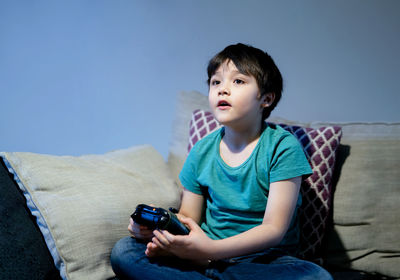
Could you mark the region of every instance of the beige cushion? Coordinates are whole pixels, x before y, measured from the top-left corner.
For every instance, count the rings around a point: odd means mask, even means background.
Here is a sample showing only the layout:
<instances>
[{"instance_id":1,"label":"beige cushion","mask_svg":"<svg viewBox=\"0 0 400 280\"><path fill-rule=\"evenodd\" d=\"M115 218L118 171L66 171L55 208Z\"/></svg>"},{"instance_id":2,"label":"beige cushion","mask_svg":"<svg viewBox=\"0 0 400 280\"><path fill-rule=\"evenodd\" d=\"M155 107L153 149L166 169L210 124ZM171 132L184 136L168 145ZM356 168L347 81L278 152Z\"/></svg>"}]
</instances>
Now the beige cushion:
<instances>
[{"instance_id":1,"label":"beige cushion","mask_svg":"<svg viewBox=\"0 0 400 280\"><path fill-rule=\"evenodd\" d=\"M37 217L38 223L57 266L60 270L63 279L108 279L114 275L110 265L109 257L112 248L117 240L128 235L127 227L130 215L134 210L135 206L140 203L153 203L162 207L178 207L180 195L179 190L171 176L162 156L150 146L142 146L116 151L101 155L86 155L78 157L44 155L29 153L1 153L9 168L17 177L17 181L23 191L33 215Z\"/></svg>"},{"instance_id":2,"label":"beige cushion","mask_svg":"<svg viewBox=\"0 0 400 280\"><path fill-rule=\"evenodd\" d=\"M175 116L173 123L172 134L169 147L168 164L176 181L179 182L178 176L187 155L187 149L189 141L189 129L192 112L197 109L201 109L208 110L209 106L207 96L199 92L193 91L189 92L179 92L176 97Z\"/></svg>"},{"instance_id":3,"label":"beige cushion","mask_svg":"<svg viewBox=\"0 0 400 280\"><path fill-rule=\"evenodd\" d=\"M371 272L375 272L394 277L400 277L400 243L398 239L400 235L400 225L399 221L400 213L400 140L377 139L361 140L344 139L338 161L344 162L339 168L340 174L334 195L333 207L334 229L330 233L327 242L328 246L327 259L328 264Z\"/></svg>"}]
</instances>

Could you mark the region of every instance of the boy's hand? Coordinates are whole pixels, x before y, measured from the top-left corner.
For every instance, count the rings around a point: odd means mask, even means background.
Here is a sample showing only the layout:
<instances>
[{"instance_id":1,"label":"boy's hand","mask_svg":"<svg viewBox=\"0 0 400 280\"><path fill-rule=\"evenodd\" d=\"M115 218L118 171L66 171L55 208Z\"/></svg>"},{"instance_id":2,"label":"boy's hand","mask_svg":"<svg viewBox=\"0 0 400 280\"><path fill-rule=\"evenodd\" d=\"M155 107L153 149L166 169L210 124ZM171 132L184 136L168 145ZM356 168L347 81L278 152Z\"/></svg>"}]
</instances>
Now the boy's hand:
<instances>
[{"instance_id":1,"label":"boy's hand","mask_svg":"<svg viewBox=\"0 0 400 280\"><path fill-rule=\"evenodd\" d=\"M128 230L133 237L137 239L148 241L151 240L154 235L153 236L153 231L149 229L145 226L144 225L140 225L134 222L132 218L130 218L130 222L128 226Z\"/></svg>"},{"instance_id":2,"label":"boy's hand","mask_svg":"<svg viewBox=\"0 0 400 280\"><path fill-rule=\"evenodd\" d=\"M158 246L153 242L149 242L147 245L147 247L145 253L147 257L155 257L168 256L172 256L173 254L163 249Z\"/></svg>"},{"instance_id":3,"label":"boy's hand","mask_svg":"<svg viewBox=\"0 0 400 280\"><path fill-rule=\"evenodd\" d=\"M154 242L152 241L150 241L147 245L147 250L146 248L145 254L149 257L170 256L173 255L172 253L167 251L163 249ZM184 215L177 213L176 215L178 218L180 220L185 217ZM152 236L153 238L154 234L152 231Z\"/></svg>"},{"instance_id":4,"label":"boy's hand","mask_svg":"<svg viewBox=\"0 0 400 280\"><path fill-rule=\"evenodd\" d=\"M213 240L208 237L197 224L195 221L190 218L180 216L179 219L189 227L190 231L189 235L173 235L166 231L155 230L153 239L147 246L146 255L150 257L164 255L167 253L177 256L183 259L207 261L211 253L213 246Z\"/></svg>"}]
</instances>

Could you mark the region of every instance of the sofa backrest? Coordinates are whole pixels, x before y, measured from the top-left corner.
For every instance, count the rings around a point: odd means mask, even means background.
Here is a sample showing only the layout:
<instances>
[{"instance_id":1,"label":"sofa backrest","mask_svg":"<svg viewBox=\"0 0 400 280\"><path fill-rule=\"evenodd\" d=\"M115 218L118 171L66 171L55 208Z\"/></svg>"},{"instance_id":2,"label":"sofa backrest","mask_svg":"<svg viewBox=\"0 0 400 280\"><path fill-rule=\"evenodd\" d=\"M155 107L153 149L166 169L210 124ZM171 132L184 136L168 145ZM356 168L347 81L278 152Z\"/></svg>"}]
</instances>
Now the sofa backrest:
<instances>
[{"instance_id":1,"label":"sofa backrest","mask_svg":"<svg viewBox=\"0 0 400 280\"><path fill-rule=\"evenodd\" d=\"M179 181L178 176L180 171L187 156L187 148L189 141L189 129L192 112L197 109L201 109L208 110L208 97L200 92L192 91L190 92L179 92L176 97L175 111L175 115L172 130L172 135L170 141L170 145L168 159L168 164L178 183Z\"/></svg>"}]
</instances>

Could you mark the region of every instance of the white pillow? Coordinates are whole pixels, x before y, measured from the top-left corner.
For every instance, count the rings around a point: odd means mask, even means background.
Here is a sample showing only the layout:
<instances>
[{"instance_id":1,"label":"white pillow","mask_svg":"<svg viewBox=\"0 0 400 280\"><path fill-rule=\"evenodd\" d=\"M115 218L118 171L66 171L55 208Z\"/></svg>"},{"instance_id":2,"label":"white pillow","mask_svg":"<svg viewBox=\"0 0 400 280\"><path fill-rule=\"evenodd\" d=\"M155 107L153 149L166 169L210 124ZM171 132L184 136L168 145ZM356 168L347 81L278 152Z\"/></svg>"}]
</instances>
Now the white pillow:
<instances>
[{"instance_id":1,"label":"white pillow","mask_svg":"<svg viewBox=\"0 0 400 280\"><path fill-rule=\"evenodd\" d=\"M27 200L28 207L36 218L44 238L63 279L107 279L114 276L109 259L111 250L115 243L121 238L128 235L127 227L130 216L138 203L152 203L161 207L178 207L180 198L180 190L171 176L162 156L153 148L149 146L141 146L115 151L101 155L86 155L77 157L45 155L29 153L0 153Z\"/></svg>"}]
</instances>

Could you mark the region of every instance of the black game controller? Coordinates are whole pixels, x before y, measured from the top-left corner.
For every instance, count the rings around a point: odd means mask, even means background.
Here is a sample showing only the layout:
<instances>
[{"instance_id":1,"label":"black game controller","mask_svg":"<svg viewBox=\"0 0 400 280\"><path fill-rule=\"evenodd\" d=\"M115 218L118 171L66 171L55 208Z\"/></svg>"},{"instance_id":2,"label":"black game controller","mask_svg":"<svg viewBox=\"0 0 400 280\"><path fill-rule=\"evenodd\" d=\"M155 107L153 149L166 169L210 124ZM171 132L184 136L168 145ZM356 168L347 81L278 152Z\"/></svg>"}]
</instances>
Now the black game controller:
<instances>
[{"instance_id":1,"label":"black game controller","mask_svg":"<svg viewBox=\"0 0 400 280\"><path fill-rule=\"evenodd\" d=\"M180 222L175 214L169 210L166 210L162 208L158 208L146 205L147 204L138 204L135 211L131 216L134 221L139 224L147 226L150 229L157 229L166 230L172 234L177 235L186 235L190 233L189 229L185 225Z\"/></svg>"}]
</instances>

